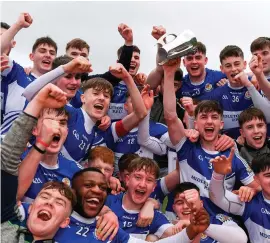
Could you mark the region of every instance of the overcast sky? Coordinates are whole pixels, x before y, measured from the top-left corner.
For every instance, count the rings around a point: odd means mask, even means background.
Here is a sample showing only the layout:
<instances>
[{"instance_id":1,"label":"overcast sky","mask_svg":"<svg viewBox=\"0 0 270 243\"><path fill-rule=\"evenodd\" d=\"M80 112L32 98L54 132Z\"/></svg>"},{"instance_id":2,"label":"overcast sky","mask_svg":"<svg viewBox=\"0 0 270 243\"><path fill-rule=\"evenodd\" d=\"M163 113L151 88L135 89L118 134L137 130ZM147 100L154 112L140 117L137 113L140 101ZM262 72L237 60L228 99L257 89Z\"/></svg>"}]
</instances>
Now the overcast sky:
<instances>
[{"instance_id":1,"label":"overcast sky","mask_svg":"<svg viewBox=\"0 0 270 243\"><path fill-rule=\"evenodd\" d=\"M10 24L14 23L21 12L29 12L34 21L31 27L20 31L15 38L17 42L16 48L12 50L11 57L24 66L31 66L31 62L28 57L35 39L48 35L58 43L58 55L64 54L66 43L74 38L81 38L88 42L92 53L90 57L95 74L106 71L111 64L115 63L117 49L123 44L123 40L117 31L118 23L125 23L133 29L134 43L141 48L141 67L139 71L148 74L155 66L156 43L151 34L152 26L157 25L162 25L167 29L167 33L180 33L186 29L191 29L199 40L206 44L209 61L207 67L214 69L219 69L219 52L227 45L237 45L243 49L246 60L250 60L251 56L249 49L250 43L259 36L270 36L269 14L270 6L270 1L254 1L199 1L161 2L58 2L1 2L1 20Z\"/></svg>"}]
</instances>

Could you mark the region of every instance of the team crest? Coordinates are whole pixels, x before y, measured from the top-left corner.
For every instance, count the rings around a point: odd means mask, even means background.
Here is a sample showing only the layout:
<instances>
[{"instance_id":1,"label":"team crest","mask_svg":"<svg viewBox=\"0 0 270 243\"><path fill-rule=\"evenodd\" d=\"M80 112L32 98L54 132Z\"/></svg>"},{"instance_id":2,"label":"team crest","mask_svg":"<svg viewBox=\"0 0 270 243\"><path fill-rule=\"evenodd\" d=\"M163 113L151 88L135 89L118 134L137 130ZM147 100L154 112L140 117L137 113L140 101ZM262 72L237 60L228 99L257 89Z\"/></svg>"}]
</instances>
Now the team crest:
<instances>
[{"instance_id":1,"label":"team crest","mask_svg":"<svg viewBox=\"0 0 270 243\"><path fill-rule=\"evenodd\" d=\"M205 233L201 233L201 241L203 241L207 239L208 237Z\"/></svg>"},{"instance_id":2,"label":"team crest","mask_svg":"<svg viewBox=\"0 0 270 243\"><path fill-rule=\"evenodd\" d=\"M251 97L250 93L248 92L250 91L246 91L245 95L245 99L250 99Z\"/></svg>"},{"instance_id":3,"label":"team crest","mask_svg":"<svg viewBox=\"0 0 270 243\"><path fill-rule=\"evenodd\" d=\"M226 215L222 214L218 214L216 215L216 219L217 219L223 223L227 221L231 221L232 219L232 218Z\"/></svg>"},{"instance_id":4,"label":"team crest","mask_svg":"<svg viewBox=\"0 0 270 243\"><path fill-rule=\"evenodd\" d=\"M205 90L209 92L209 90L210 92L213 88L212 84L208 83L205 85Z\"/></svg>"},{"instance_id":5,"label":"team crest","mask_svg":"<svg viewBox=\"0 0 270 243\"><path fill-rule=\"evenodd\" d=\"M69 179L65 177L65 178L62 179L62 182L69 186L71 185L70 180Z\"/></svg>"}]
</instances>

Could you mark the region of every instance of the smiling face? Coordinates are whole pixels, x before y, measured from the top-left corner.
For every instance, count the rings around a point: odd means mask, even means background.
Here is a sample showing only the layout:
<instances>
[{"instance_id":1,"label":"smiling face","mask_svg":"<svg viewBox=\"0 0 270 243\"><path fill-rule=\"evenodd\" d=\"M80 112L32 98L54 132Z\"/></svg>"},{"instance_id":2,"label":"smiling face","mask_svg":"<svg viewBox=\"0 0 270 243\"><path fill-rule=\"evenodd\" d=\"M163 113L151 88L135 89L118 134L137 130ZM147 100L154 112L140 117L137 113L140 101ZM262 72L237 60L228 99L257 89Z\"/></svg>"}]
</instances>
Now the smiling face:
<instances>
[{"instance_id":1,"label":"smiling face","mask_svg":"<svg viewBox=\"0 0 270 243\"><path fill-rule=\"evenodd\" d=\"M62 77L56 81L56 85L62 90L67 93L67 97L68 99L72 99L76 94L76 93L79 89L81 84L81 75L79 74L67 74L66 76Z\"/></svg>"},{"instance_id":2,"label":"smiling face","mask_svg":"<svg viewBox=\"0 0 270 243\"><path fill-rule=\"evenodd\" d=\"M127 175L126 176L126 185L128 189L127 192L127 197L128 197L131 204L141 207L146 201L154 190L156 185L156 179L155 174L154 174L143 169L139 170L137 170Z\"/></svg>"},{"instance_id":3,"label":"smiling face","mask_svg":"<svg viewBox=\"0 0 270 243\"><path fill-rule=\"evenodd\" d=\"M49 154L58 154L62 147L65 141L68 134L68 126L67 128L68 116L64 112L58 115L58 111L54 109L44 109L42 115L38 120L37 126L34 128L33 133L36 137L40 136L42 127L43 126L43 122L47 120L52 120L57 123L58 123L58 131L59 133L55 135L49 147L47 148L46 149L46 153Z\"/></svg>"},{"instance_id":4,"label":"smiling face","mask_svg":"<svg viewBox=\"0 0 270 243\"><path fill-rule=\"evenodd\" d=\"M42 189L32 204L29 209L29 216L27 220L27 226L36 239L49 239L53 237L59 228L59 227L64 228L69 224L69 216L71 212L72 208L71 203L67 198L60 193L58 189Z\"/></svg>"},{"instance_id":5,"label":"smiling face","mask_svg":"<svg viewBox=\"0 0 270 243\"><path fill-rule=\"evenodd\" d=\"M101 119L102 117L106 115L108 111L111 98L111 96L108 90L99 89L93 88L89 88L82 94L81 99L83 104L82 108L84 109L94 122Z\"/></svg>"},{"instance_id":6,"label":"smiling face","mask_svg":"<svg viewBox=\"0 0 270 243\"><path fill-rule=\"evenodd\" d=\"M105 200L107 196L107 188L108 188L105 176L101 173L94 171L86 171L79 175L73 182L73 188L75 189L78 202L75 208L76 212L80 213L83 217L91 218L97 216L104 204Z\"/></svg>"},{"instance_id":7,"label":"smiling face","mask_svg":"<svg viewBox=\"0 0 270 243\"><path fill-rule=\"evenodd\" d=\"M255 149L259 149L263 147L265 143L267 131L267 128L265 122L262 120L257 119L259 118L254 118L250 121L248 121L243 124L241 129L240 130L241 135L244 137L248 145Z\"/></svg>"},{"instance_id":8,"label":"smiling face","mask_svg":"<svg viewBox=\"0 0 270 243\"><path fill-rule=\"evenodd\" d=\"M175 196L174 200L173 209L175 213L180 220L190 220L191 212L191 210L183 198L180 197L180 193L179 193ZM202 207L202 201L198 201L198 204L200 204L195 207L199 208Z\"/></svg>"},{"instance_id":9,"label":"smiling face","mask_svg":"<svg viewBox=\"0 0 270 243\"><path fill-rule=\"evenodd\" d=\"M136 52L133 52L133 53L130 65L129 72L129 73L132 77L136 75L140 66L140 53Z\"/></svg>"},{"instance_id":10,"label":"smiling face","mask_svg":"<svg viewBox=\"0 0 270 243\"><path fill-rule=\"evenodd\" d=\"M242 57L239 57L231 56L222 60L222 64L220 67L221 71L226 75L232 87L238 87L242 86L241 82L235 80L235 76L246 69L246 61L244 61Z\"/></svg>"},{"instance_id":11,"label":"smiling face","mask_svg":"<svg viewBox=\"0 0 270 243\"><path fill-rule=\"evenodd\" d=\"M34 52L30 54L30 60L33 61L34 67L39 73L44 74L51 70L52 68L52 63L56 56L56 51L54 47L47 44L40 44L35 50Z\"/></svg>"},{"instance_id":12,"label":"smiling face","mask_svg":"<svg viewBox=\"0 0 270 243\"><path fill-rule=\"evenodd\" d=\"M205 71L205 65L206 65L208 60L206 56L202 53L201 52L197 52L193 55L189 55L187 56L183 59L183 63L192 81L201 81L204 79Z\"/></svg>"},{"instance_id":13,"label":"smiling face","mask_svg":"<svg viewBox=\"0 0 270 243\"><path fill-rule=\"evenodd\" d=\"M218 135L220 131L223 127L224 123L221 118L221 115L214 111L209 111L211 112L201 112L196 116L196 120L194 121L195 129L199 131L200 136L200 140L201 139L207 142L214 142L218 137Z\"/></svg>"}]
</instances>

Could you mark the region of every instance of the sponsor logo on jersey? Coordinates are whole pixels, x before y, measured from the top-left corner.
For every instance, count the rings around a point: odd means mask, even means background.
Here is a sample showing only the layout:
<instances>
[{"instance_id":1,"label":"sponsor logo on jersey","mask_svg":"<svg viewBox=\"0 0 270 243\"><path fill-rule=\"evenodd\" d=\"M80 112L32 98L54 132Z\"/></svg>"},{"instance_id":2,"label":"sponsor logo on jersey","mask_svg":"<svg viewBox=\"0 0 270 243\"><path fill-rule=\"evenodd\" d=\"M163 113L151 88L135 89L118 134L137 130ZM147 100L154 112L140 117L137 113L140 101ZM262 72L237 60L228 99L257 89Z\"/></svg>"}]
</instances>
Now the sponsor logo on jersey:
<instances>
[{"instance_id":1,"label":"sponsor logo on jersey","mask_svg":"<svg viewBox=\"0 0 270 243\"><path fill-rule=\"evenodd\" d=\"M269 211L265 208L261 208L261 212L264 214L270 215L270 211Z\"/></svg>"},{"instance_id":2,"label":"sponsor logo on jersey","mask_svg":"<svg viewBox=\"0 0 270 243\"><path fill-rule=\"evenodd\" d=\"M66 178L66 177L62 179L62 182L69 186L71 186L71 184L69 178Z\"/></svg>"},{"instance_id":3,"label":"sponsor logo on jersey","mask_svg":"<svg viewBox=\"0 0 270 243\"><path fill-rule=\"evenodd\" d=\"M213 88L212 84L208 83L205 85L205 91L207 91L208 92L212 90Z\"/></svg>"},{"instance_id":4,"label":"sponsor logo on jersey","mask_svg":"<svg viewBox=\"0 0 270 243\"><path fill-rule=\"evenodd\" d=\"M244 98L247 99L251 99L251 95L250 95L249 91L246 91Z\"/></svg>"}]
</instances>

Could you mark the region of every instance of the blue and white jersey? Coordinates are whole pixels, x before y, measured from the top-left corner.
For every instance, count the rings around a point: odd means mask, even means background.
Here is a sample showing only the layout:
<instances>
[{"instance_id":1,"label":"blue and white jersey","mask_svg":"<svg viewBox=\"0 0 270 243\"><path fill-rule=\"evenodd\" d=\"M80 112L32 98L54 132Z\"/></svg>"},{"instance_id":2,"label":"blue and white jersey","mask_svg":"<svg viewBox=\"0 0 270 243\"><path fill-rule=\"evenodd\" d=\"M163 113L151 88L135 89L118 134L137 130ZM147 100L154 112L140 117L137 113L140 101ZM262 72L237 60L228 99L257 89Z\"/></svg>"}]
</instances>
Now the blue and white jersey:
<instances>
[{"instance_id":1,"label":"blue and white jersey","mask_svg":"<svg viewBox=\"0 0 270 243\"><path fill-rule=\"evenodd\" d=\"M81 108L82 106L81 98L82 92L82 91L80 88L76 93L74 97L71 99L69 103L72 107L77 108Z\"/></svg>"},{"instance_id":2,"label":"blue and white jersey","mask_svg":"<svg viewBox=\"0 0 270 243\"><path fill-rule=\"evenodd\" d=\"M148 234L153 234L160 238L166 230L172 226L167 219L164 214L157 210L154 211L154 218L152 222L149 226L145 227L137 227L136 223L138 219L139 211L137 210L128 210L124 208L123 203L123 196L126 195L122 193L117 195L110 195L108 196L105 204L117 215L119 221L119 225L124 231L133 236L140 239L145 239Z\"/></svg>"},{"instance_id":3,"label":"blue and white jersey","mask_svg":"<svg viewBox=\"0 0 270 243\"><path fill-rule=\"evenodd\" d=\"M68 105L64 107L70 115L68 121L68 128L69 132L65 142L61 150L61 154L69 160L73 160L77 162L81 162L87 153L90 148L95 144L95 138L97 135L95 131L97 130L95 124L88 115L83 109L77 109Z\"/></svg>"},{"instance_id":4,"label":"blue and white jersey","mask_svg":"<svg viewBox=\"0 0 270 243\"><path fill-rule=\"evenodd\" d=\"M131 130L128 134L122 137L118 137L115 132L114 134L117 136L114 136L115 140L115 145L114 149L111 149L115 152L115 156L116 164L118 164L118 161L123 154L131 153L135 153L137 154L141 157L145 157L153 159L154 154L148 149L144 146L140 146L138 143L137 139L138 135L138 127L136 127ZM150 121L149 126L149 133L151 137L154 137L160 140L163 135L167 133L168 130L166 125L163 124Z\"/></svg>"},{"instance_id":5,"label":"blue and white jersey","mask_svg":"<svg viewBox=\"0 0 270 243\"><path fill-rule=\"evenodd\" d=\"M259 192L250 202L246 203L245 204L244 213L243 211L242 217L244 221L244 223L249 233L249 236L252 243L256 243L258 242L262 243L266 243L270 241L270 200L268 200L264 197L262 192Z\"/></svg>"},{"instance_id":6,"label":"blue and white jersey","mask_svg":"<svg viewBox=\"0 0 270 243\"><path fill-rule=\"evenodd\" d=\"M178 98L187 97L198 98L202 95L206 93L210 92L217 87L216 84L218 82L223 78L227 78L225 77L227 76L220 71L217 71L209 69L206 68L206 75L204 80L198 83L195 83L190 80L189 74L188 74L184 77L182 87L177 91L176 96Z\"/></svg>"},{"instance_id":7,"label":"blue and white jersey","mask_svg":"<svg viewBox=\"0 0 270 243\"><path fill-rule=\"evenodd\" d=\"M4 121L1 125L1 135L6 134L13 122L19 115L24 109L27 103L26 98L22 94L24 90L32 81L37 78L31 74L27 75L24 71L23 67L18 64L14 61L10 60L10 67L7 72L1 73L1 121Z\"/></svg>"},{"instance_id":8,"label":"blue and white jersey","mask_svg":"<svg viewBox=\"0 0 270 243\"><path fill-rule=\"evenodd\" d=\"M119 229L117 234L111 242L107 239L104 241L98 239L97 237L96 222L95 218L84 218L74 211L73 212L70 218L70 222L68 226L65 228L60 228L56 234L54 238L55 239L55 243L87 243L129 243L130 239L129 234L125 233L122 229Z\"/></svg>"},{"instance_id":9,"label":"blue and white jersey","mask_svg":"<svg viewBox=\"0 0 270 243\"><path fill-rule=\"evenodd\" d=\"M220 104L223 109L224 133L231 137L236 139L239 135L240 137L238 118L241 112L249 107L254 106L249 92L246 87L236 88L231 87L228 83L223 86L217 88L208 94L203 95L201 98L206 99L219 101Z\"/></svg>"},{"instance_id":10,"label":"blue and white jersey","mask_svg":"<svg viewBox=\"0 0 270 243\"><path fill-rule=\"evenodd\" d=\"M213 170L212 164L209 160L218 156L224 155L228 157L231 150L227 150L223 152L213 151L207 151L206 149L202 148L200 142L194 143L190 142L187 138L183 138L176 146L180 169L180 182L191 182L195 184L199 187L200 191L200 195L203 202L204 208L209 212L210 216L214 216L219 213L226 214L223 210L216 206L209 198L209 184L212 176ZM225 177L225 188L230 191L232 191L236 181L241 181L245 186L253 181L254 174L246 161L236 152L235 153L234 158L232 162L232 173Z\"/></svg>"},{"instance_id":11,"label":"blue and white jersey","mask_svg":"<svg viewBox=\"0 0 270 243\"><path fill-rule=\"evenodd\" d=\"M23 201L26 202L32 202L40 191L42 187L46 182L53 181L58 181L63 182L70 186L71 186L71 181L74 174L82 169L83 169L79 164L74 161L69 160L65 158L60 154L58 156L58 162L55 166L50 166L41 161L39 165L38 166L36 173L34 177L31 185L28 190L25 194ZM24 159L29 152L31 150L29 149L22 155L22 159Z\"/></svg>"},{"instance_id":12,"label":"blue and white jersey","mask_svg":"<svg viewBox=\"0 0 270 243\"><path fill-rule=\"evenodd\" d=\"M126 94L128 90L126 85L123 80L115 86L114 87L114 93L110 103L108 114L112 121L119 120L120 120L126 116L127 115L127 111L124 108L124 104L126 101Z\"/></svg>"}]
</instances>

